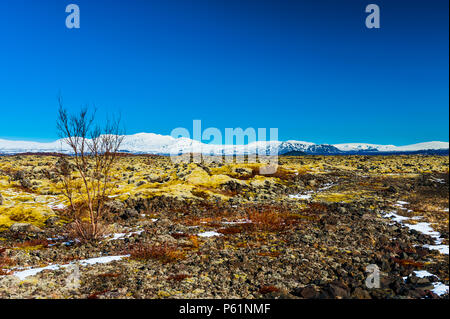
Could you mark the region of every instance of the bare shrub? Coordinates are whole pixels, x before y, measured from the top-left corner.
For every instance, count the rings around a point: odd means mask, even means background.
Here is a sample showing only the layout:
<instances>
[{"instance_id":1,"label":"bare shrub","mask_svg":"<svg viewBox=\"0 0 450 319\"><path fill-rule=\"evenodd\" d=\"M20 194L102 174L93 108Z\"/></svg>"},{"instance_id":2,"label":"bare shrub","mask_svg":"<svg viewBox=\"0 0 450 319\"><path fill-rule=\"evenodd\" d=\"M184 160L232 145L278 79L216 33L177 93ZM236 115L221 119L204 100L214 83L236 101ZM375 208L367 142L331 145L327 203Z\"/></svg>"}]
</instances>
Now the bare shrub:
<instances>
[{"instance_id":1,"label":"bare shrub","mask_svg":"<svg viewBox=\"0 0 450 319\"><path fill-rule=\"evenodd\" d=\"M78 114L69 115L67 110L63 106L62 99L59 98L59 108L57 122L58 133L63 140L70 148L72 155L69 160L62 156L58 162L57 169L57 174L62 185L63 193L70 204L67 210L69 217L74 221L71 225L73 234L82 240L96 240L102 235L102 220L108 212L105 204L115 185L113 173L114 166L118 158L118 151L123 140L123 134L120 129L120 119L110 120L102 127L95 124L95 110L91 113L87 107L82 108Z\"/></svg>"}]
</instances>

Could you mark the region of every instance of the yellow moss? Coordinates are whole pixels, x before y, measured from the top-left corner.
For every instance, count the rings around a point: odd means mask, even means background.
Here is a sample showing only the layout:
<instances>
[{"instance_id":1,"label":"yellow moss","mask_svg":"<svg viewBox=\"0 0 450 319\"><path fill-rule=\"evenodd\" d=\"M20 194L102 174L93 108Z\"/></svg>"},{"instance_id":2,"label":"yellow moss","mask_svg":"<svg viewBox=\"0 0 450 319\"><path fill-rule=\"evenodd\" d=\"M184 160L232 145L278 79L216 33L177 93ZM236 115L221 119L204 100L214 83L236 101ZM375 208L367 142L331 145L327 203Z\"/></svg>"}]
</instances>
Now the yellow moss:
<instances>
[{"instance_id":1,"label":"yellow moss","mask_svg":"<svg viewBox=\"0 0 450 319\"><path fill-rule=\"evenodd\" d=\"M317 194L315 198L316 200L320 200L328 202L339 202L348 203L353 201L356 199L360 198L361 194L362 193L327 193L325 194Z\"/></svg>"},{"instance_id":2,"label":"yellow moss","mask_svg":"<svg viewBox=\"0 0 450 319\"><path fill-rule=\"evenodd\" d=\"M27 251L32 251L39 250L43 248L43 245L38 245L34 246L18 247L16 247L13 249L26 251L29 252Z\"/></svg>"},{"instance_id":3,"label":"yellow moss","mask_svg":"<svg viewBox=\"0 0 450 319\"><path fill-rule=\"evenodd\" d=\"M28 204L24 203L19 206L11 207L0 207L0 229L9 228L12 224L17 223L29 223L34 225L38 227L42 227L45 225L45 221L50 217L55 215L52 210L48 207L40 207L34 204Z\"/></svg>"}]
</instances>

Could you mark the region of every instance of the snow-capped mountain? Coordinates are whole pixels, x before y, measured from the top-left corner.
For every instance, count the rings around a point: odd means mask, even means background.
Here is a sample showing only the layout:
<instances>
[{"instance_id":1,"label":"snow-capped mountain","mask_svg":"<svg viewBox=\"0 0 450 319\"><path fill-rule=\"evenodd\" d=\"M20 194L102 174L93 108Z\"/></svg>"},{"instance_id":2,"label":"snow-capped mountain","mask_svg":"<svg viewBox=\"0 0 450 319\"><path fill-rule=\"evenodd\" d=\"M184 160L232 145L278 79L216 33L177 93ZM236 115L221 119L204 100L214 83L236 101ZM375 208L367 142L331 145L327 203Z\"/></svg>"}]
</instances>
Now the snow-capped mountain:
<instances>
[{"instance_id":1,"label":"snow-capped mountain","mask_svg":"<svg viewBox=\"0 0 450 319\"><path fill-rule=\"evenodd\" d=\"M433 142L427 142L408 145L403 146L371 144L359 143L334 144L335 147L344 152L359 151L372 152L370 151L379 152L410 152L430 150L444 150L449 149L449 143L447 142L431 141Z\"/></svg>"},{"instance_id":2,"label":"snow-capped mountain","mask_svg":"<svg viewBox=\"0 0 450 319\"><path fill-rule=\"evenodd\" d=\"M259 141L250 143L246 145L219 145L203 143L198 141L187 138L175 138L171 136L148 133L141 133L132 135L126 135L121 146L120 151L138 154L179 154L192 152L216 155L251 154L284 154L290 152L302 152L308 154L334 154L357 153L398 152L412 152L432 150L449 150L449 142L427 142L404 146L384 145L360 143L337 144L331 145L292 140L286 141ZM58 140L54 142L46 143L22 141L15 141L0 139L0 154L35 153L70 153L70 150L63 140Z\"/></svg>"}]
</instances>

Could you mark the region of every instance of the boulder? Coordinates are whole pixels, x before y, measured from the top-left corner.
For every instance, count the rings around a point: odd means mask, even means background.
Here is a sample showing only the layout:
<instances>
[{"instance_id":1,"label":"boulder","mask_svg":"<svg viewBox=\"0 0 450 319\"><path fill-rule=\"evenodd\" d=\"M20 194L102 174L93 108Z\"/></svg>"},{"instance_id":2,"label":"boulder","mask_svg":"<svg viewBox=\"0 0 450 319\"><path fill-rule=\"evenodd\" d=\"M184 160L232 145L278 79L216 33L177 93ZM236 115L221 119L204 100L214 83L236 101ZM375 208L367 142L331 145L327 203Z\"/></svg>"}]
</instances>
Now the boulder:
<instances>
[{"instance_id":1,"label":"boulder","mask_svg":"<svg viewBox=\"0 0 450 319\"><path fill-rule=\"evenodd\" d=\"M25 178L25 179L20 180L20 183L22 187L27 188L27 189L32 187L32 185L30 181L30 180Z\"/></svg>"},{"instance_id":2,"label":"boulder","mask_svg":"<svg viewBox=\"0 0 450 319\"><path fill-rule=\"evenodd\" d=\"M139 214L137 210L133 208L128 208L120 215L120 219L121 218L125 220L132 218L138 218L139 216Z\"/></svg>"},{"instance_id":3,"label":"boulder","mask_svg":"<svg viewBox=\"0 0 450 319\"><path fill-rule=\"evenodd\" d=\"M44 231L41 229L40 228L28 223L15 223L10 226L10 231L16 233L41 233Z\"/></svg>"},{"instance_id":4,"label":"boulder","mask_svg":"<svg viewBox=\"0 0 450 319\"><path fill-rule=\"evenodd\" d=\"M163 177L156 174L149 174L145 179L150 183L159 183L163 182Z\"/></svg>"},{"instance_id":5,"label":"boulder","mask_svg":"<svg viewBox=\"0 0 450 319\"><path fill-rule=\"evenodd\" d=\"M25 178L25 174L24 171L18 171L14 173L13 178L14 181L19 181L24 179Z\"/></svg>"}]
</instances>

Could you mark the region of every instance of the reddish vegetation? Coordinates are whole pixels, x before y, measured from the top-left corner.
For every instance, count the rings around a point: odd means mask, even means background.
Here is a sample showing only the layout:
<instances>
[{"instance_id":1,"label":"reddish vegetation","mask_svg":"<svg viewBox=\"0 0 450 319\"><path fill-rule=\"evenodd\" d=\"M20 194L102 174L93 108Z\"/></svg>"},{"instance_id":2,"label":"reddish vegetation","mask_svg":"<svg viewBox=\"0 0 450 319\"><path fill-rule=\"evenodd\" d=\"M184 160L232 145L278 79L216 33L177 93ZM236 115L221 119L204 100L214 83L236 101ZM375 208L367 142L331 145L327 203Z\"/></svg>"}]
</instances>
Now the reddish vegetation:
<instances>
[{"instance_id":1,"label":"reddish vegetation","mask_svg":"<svg viewBox=\"0 0 450 319\"><path fill-rule=\"evenodd\" d=\"M19 248L23 248L39 246L46 248L48 247L49 243L46 239L33 239L35 240L31 240L25 241L22 243L17 244L18 249Z\"/></svg>"},{"instance_id":2,"label":"reddish vegetation","mask_svg":"<svg viewBox=\"0 0 450 319\"><path fill-rule=\"evenodd\" d=\"M232 227L222 228L216 231L219 233L226 235L230 234L234 234L241 233L243 229L243 228L238 226L234 226Z\"/></svg>"},{"instance_id":3,"label":"reddish vegetation","mask_svg":"<svg viewBox=\"0 0 450 319\"><path fill-rule=\"evenodd\" d=\"M276 287L272 286L264 286L260 288L258 292L263 295L266 294L274 292L276 292L280 291L280 289Z\"/></svg>"},{"instance_id":4,"label":"reddish vegetation","mask_svg":"<svg viewBox=\"0 0 450 319\"><path fill-rule=\"evenodd\" d=\"M416 268L421 268L425 265L422 263L413 261L413 260L404 259L392 258L392 259L394 262L399 264L403 266L410 266Z\"/></svg>"},{"instance_id":5,"label":"reddish vegetation","mask_svg":"<svg viewBox=\"0 0 450 319\"><path fill-rule=\"evenodd\" d=\"M173 245L169 245L165 244L156 246L157 245L150 245L138 244L131 247L129 251L130 257L137 260L148 260L153 259L158 260L164 263L172 262L183 259L185 256L184 252Z\"/></svg>"},{"instance_id":6,"label":"reddish vegetation","mask_svg":"<svg viewBox=\"0 0 450 319\"><path fill-rule=\"evenodd\" d=\"M11 266L14 265L14 261L10 258L6 256L5 257L6 248L0 248L0 275L8 275L9 273L9 271L2 269L5 267Z\"/></svg>"},{"instance_id":7,"label":"reddish vegetation","mask_svg":"<svg viewBox=\"0 0 450 319\"><path fill-rule=\"evenodd\" d=\"M189 235L185 233L172 233L171 236L176 239L185 238L189 237Z\"/></svg>"},{"instance_id":8,"label":"reddish vegetation","mask_svg":"<svg viewBox=\"0 0 450 319\"><path fill-rule=\"evenodd\" d=\"M105 290L98 292L92 294L87 297L87 299L98 299L99 296L104 294L108 292L110 290L105 289L107 290Z\"/></svg>"},{"instance_id":9,"label":"reddish vegetation","mask_svg":"<svg viewBox=\"0 0 450 319\"><path fill-rule=\"evenodd\" d=\"M259 211L253 210L248 211L248 218L252 221L252 225L259 230L266 231L278 231L282 230L285 226L284 220L278 212L274 210L269 208L270 209L264 209Z\"/></svg>"},{"instance_id":10,"label":"reddish vegetation","mask_svg":"<svg viewBox=\"0 0 450 319\"><path fill-rule=\"evenodd\" d=\"M219 233L226 235L238 234L244 232L252 232L256 231L275 232L282 231L288 228L304 223L319 221L321 215L327 212L327 205L312 203L309 207L296 212L295 208L283 205L251 204L239 207L239 211L232 208L223 208L219 211L214 207L204 206L209 208L202 214L192 216L186 215L176 221L189 226L206 226L216 228ZM223 220L231 221L241 219L250 220L251 222L224 227ZM171 234L176 238L184 237L184 235ZM196 211L200 208L196 206L192 209ZM202 206L199 210L203 211Z\"/></svg>"}]
</instances>

